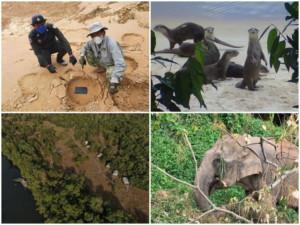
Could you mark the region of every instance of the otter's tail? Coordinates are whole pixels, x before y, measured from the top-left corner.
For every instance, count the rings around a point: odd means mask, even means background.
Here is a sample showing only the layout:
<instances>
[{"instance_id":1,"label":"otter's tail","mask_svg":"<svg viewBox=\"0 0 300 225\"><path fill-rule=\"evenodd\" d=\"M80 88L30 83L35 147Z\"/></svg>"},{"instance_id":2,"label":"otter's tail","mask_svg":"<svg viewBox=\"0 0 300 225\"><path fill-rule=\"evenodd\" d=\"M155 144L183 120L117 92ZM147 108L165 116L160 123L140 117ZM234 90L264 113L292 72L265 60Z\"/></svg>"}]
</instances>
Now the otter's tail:
<instances>
[{"instance_id":1,"label":"otter's tail","mask_svg":"<svg viewBox=\"0 0 300 225\"><path fill-rule=\"evenodd\" d=\"M165 49L163 50L157 51L154 53L159 54L178 54L179 53L178 49Z\"/></svg>"}]
</instances>

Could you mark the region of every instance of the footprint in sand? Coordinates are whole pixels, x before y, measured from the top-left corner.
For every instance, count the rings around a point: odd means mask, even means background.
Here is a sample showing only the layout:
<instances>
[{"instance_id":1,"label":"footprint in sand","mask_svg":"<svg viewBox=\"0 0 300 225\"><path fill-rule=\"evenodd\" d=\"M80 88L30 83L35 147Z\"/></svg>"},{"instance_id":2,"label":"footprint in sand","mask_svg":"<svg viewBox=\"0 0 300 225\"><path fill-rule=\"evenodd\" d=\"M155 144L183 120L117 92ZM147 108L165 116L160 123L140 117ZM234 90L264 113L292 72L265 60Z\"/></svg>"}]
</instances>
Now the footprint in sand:
<instances>
[{"instance_id":1,"label":"footprint in sand","mask_svg":"<svg viewBox=\"0 0 300 225\"><path fill-rule=\"evenodd\" d=\"M124 110L135 110L138 108L143 110L147 110L148 106L148 101L145 101L145 99L148 99L148 96L146 92L145 92L149 87L148 83L144 82L145 83L137 83L125 77L120 87L119 92L115 95L114 99L119 109Z\"/></svg>"},{"instance_id":2,"label":"footprint in sand","mask_svg":"<svg viewBox=\"0 0 300 225\"><path fill-rule=\"evenodd\" d=\"M38 78L37 77L37 73L31 73L24 75L18 82L18 84L21 90L22 94L26 94L36 92L37 90L37 86L33 85L38 83L36 82Z\"/></svg>"},{"instance_id":3,"label":"footprint in sand","mask_svg":"<svg viewBox=\"0 0 300 225\"><path fill-rule=\"evenodd\" d=\"M17 98L16 103L15 101L16 108L21 108L23 104L27 103L31 103L39 99L39 93L38 86L33 84L37 84L36 78L37 79L38 79L36 73L31 73L24 75L18 82L22 95L21 96Z\"/></svg>"},{"instance_id":4,"label":"footprint in sand","mask_svg":"<svg viewBox=\"0 0 300 225\"><path fill-rule=\"evenodd\" d=\"M122 45L126 50L131 51L141 51L141 43L143 43L145 38L140 35L135 33L125 33L121 38L122 42Z\"/></svg>"},{"instance_id":5,"label":"footprint in sand","mask_svg":"<svg viewBox=\"0 0 300 225\"><path fill-rule=\"evenodd\" d=\"M125 58L125 61L127 65L127 67L125 71L125 74L130 74L135 71L138 67L138 63L132 58L127 56L123 57Z\"/></svg>"}]
</instances>

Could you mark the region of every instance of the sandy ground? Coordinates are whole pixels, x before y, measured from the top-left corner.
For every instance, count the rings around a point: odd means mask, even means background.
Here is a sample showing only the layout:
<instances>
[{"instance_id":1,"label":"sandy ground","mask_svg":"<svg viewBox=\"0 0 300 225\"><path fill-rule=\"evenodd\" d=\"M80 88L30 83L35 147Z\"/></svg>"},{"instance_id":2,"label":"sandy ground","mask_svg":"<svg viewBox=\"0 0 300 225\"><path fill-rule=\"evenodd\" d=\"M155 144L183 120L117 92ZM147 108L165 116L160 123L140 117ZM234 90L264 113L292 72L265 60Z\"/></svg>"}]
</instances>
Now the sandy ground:
<instances>
[{"instance_id":1,"label":"sandy ground","mask_svg":"<svg viewBox=\"0 0 300 225\"><path fill-rule=\"evenodd\" d=\"M270 72L259 81L257 85L264 86L257 91L252 91L235 88L235 84L241 79L237 78L228 78L224 81L220 82L216 82L217 90L210 85L205 85L203 94L207 109L201 108L197 100L193 95L190 101L190 111L229 112L233 111L246 112L295 112L298 110L292 107L298 104L298 85L293 83L287 82L291 77L292 73L287 71L285 66L281 66L279 71L276 75L274 68L269 68ZM205 27L211 26L215 27L215 36L220 39L229 43L240 46L246 46L238 50L240 54L231 61L244 65L247 53L248 39L248 34L247 30L251 27L256 27L262 32L271 22L276 24L281 30L285 24L284 21L261 21L257 20L249 21L237 21L203 20L191 21L199 24ZM152 17L152 27L158 24L163 24L173 28L187 21L180 20L176 21L165 20L161 21ZM160 34L156 32L157 42L156 50L168 48L169 44L168 40ZM151 64L151 74L161 75L170 70L170 65L165 68L157 64ZM180 65L172 65L171 71L175 72L186 62L186 58L174 57L174 60ZM264 53L268 61L267 44L267 35L265 35L261 41ZM230 48L217 44L221 53ZM174 55L168 54L162 54L160 55L172 59ZM181 107L181 111L189 111L188 109Z\"/></svg>"},{"instance_id":2,"label":"sandy ground","mask_svg":"<svg viewBox=\"0 0 300 225\"><path fill-rule=\"evenodd\" d=\"M54 2L30 2L14 3L4 2L2 6L2 111L148 111L149 87L148 64L148 27L149 15L148 3L128 2L121 3L115 2ZM32 51L28 39L28 34L31 29L30 22L32 14L42 13L49 23L53 23L62 31L69 41L75 54L79 59L79 52L82 45L88 40L86 36L88 32L87 28L91 23L99 21L110 29L106 33L119 42L123 49L127 66L119 91L113 98L108 93L106 83L105 74L87 65L82 72L79 62L74 66L70 65L63 67L55 64L59 73L54 75L39 67L36 57ZM78 85L88 87L89 91L87 95L74 95L71 88ZM54 63L56 55L53 55ZM67 54L64 59L68 60Z\"/></svg>"}]
</instances>

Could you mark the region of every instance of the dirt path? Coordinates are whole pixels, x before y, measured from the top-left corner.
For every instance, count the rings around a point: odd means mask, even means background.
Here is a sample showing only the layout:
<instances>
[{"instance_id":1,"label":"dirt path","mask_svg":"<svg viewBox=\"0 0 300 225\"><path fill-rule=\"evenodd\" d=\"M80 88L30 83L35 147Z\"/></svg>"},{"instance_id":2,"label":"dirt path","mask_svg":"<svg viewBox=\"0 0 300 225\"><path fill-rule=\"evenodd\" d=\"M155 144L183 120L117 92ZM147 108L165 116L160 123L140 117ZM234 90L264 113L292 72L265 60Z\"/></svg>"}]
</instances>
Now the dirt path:
<instances>
[{"instance_id":1,"label":"dirt path","mask_svg":"<svg viewBox=\"0 0 300 225\"><path fill-rule=\"evenodd\" d=\"M97 158L97 154L88 150L83 143L80 143L74 139L74 129L66 129L55 125L45 120L44 124L46 127L50 127L54 129L58 137L62 137L57 141L56 146L62 158L61 164L65 168L74 168L76 172L84 174L91 183L92 188L95 192L99 192L103 198L112 202L115 204L120 206L135 216L141 221L145 221L145 218L148 218L149 211L148 204L149 199L148 192L130 185L128 188L124 185L120 177L112 177L112 170L106 167L104 162ZM66 140L70 139L72 139L76 145L80 148L81 154L86 155L88 159L84 160L79 166L74 161L74 155L70 147L66 146Z\"/></svg>"},{"instance_id":2,"label":"dirt path","mask_svg":"<svg viewBox=\"0 0 300 225\"><path fill-rule=\"evenodd\" d=\"M134 2L128 3L90 3L85 2L67 3L63 2L47 3L36 2L26 3L15 3L7 2L2 4L2 65L2 106L4 111L148 111L148 98L149 83L148 68L148 3L138 3ZM108 94L106 78L104 74L89 66L82 71L80 65L62 67L55 64L59 73L52 75L46 70L38 66L36 58L29 45L28 34L31 28L29 22L32 15L38 12L44 14L48 21L60 28L68 39L75 54L78 58L81 46L86 42L87 26L93 22L99 21L109 27L107 34L117 40L122 47L127 67L118 93L113 98ZM74 94L74 85L87 86L88 94L84 96Z\"/></svg>"}]
</instances>

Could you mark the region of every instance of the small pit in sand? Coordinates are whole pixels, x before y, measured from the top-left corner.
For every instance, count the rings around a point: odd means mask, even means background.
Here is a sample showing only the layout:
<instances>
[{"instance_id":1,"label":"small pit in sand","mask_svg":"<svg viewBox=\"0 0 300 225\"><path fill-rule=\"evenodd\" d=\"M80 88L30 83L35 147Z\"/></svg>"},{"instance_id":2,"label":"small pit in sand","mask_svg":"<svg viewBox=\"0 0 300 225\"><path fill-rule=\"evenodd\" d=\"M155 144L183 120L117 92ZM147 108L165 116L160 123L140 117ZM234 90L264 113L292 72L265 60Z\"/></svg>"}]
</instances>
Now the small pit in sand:
<instances>
[{"instance_id":1,"label":"small pit in sand","mask_svg":"<svg viewBox=\"0 0 300 225\"><path fill-rule=\"evenodd\" d=\"M67 87L67 95L70 101L78 105L85 105L91 102L95 101L100 94L101 89L99 84L98 81L88 77L76 77L74 78L68 82ZM76 86L77 87L84 87L87 89L87 93L75 93Z\"/></svg>"}]
</instances>

